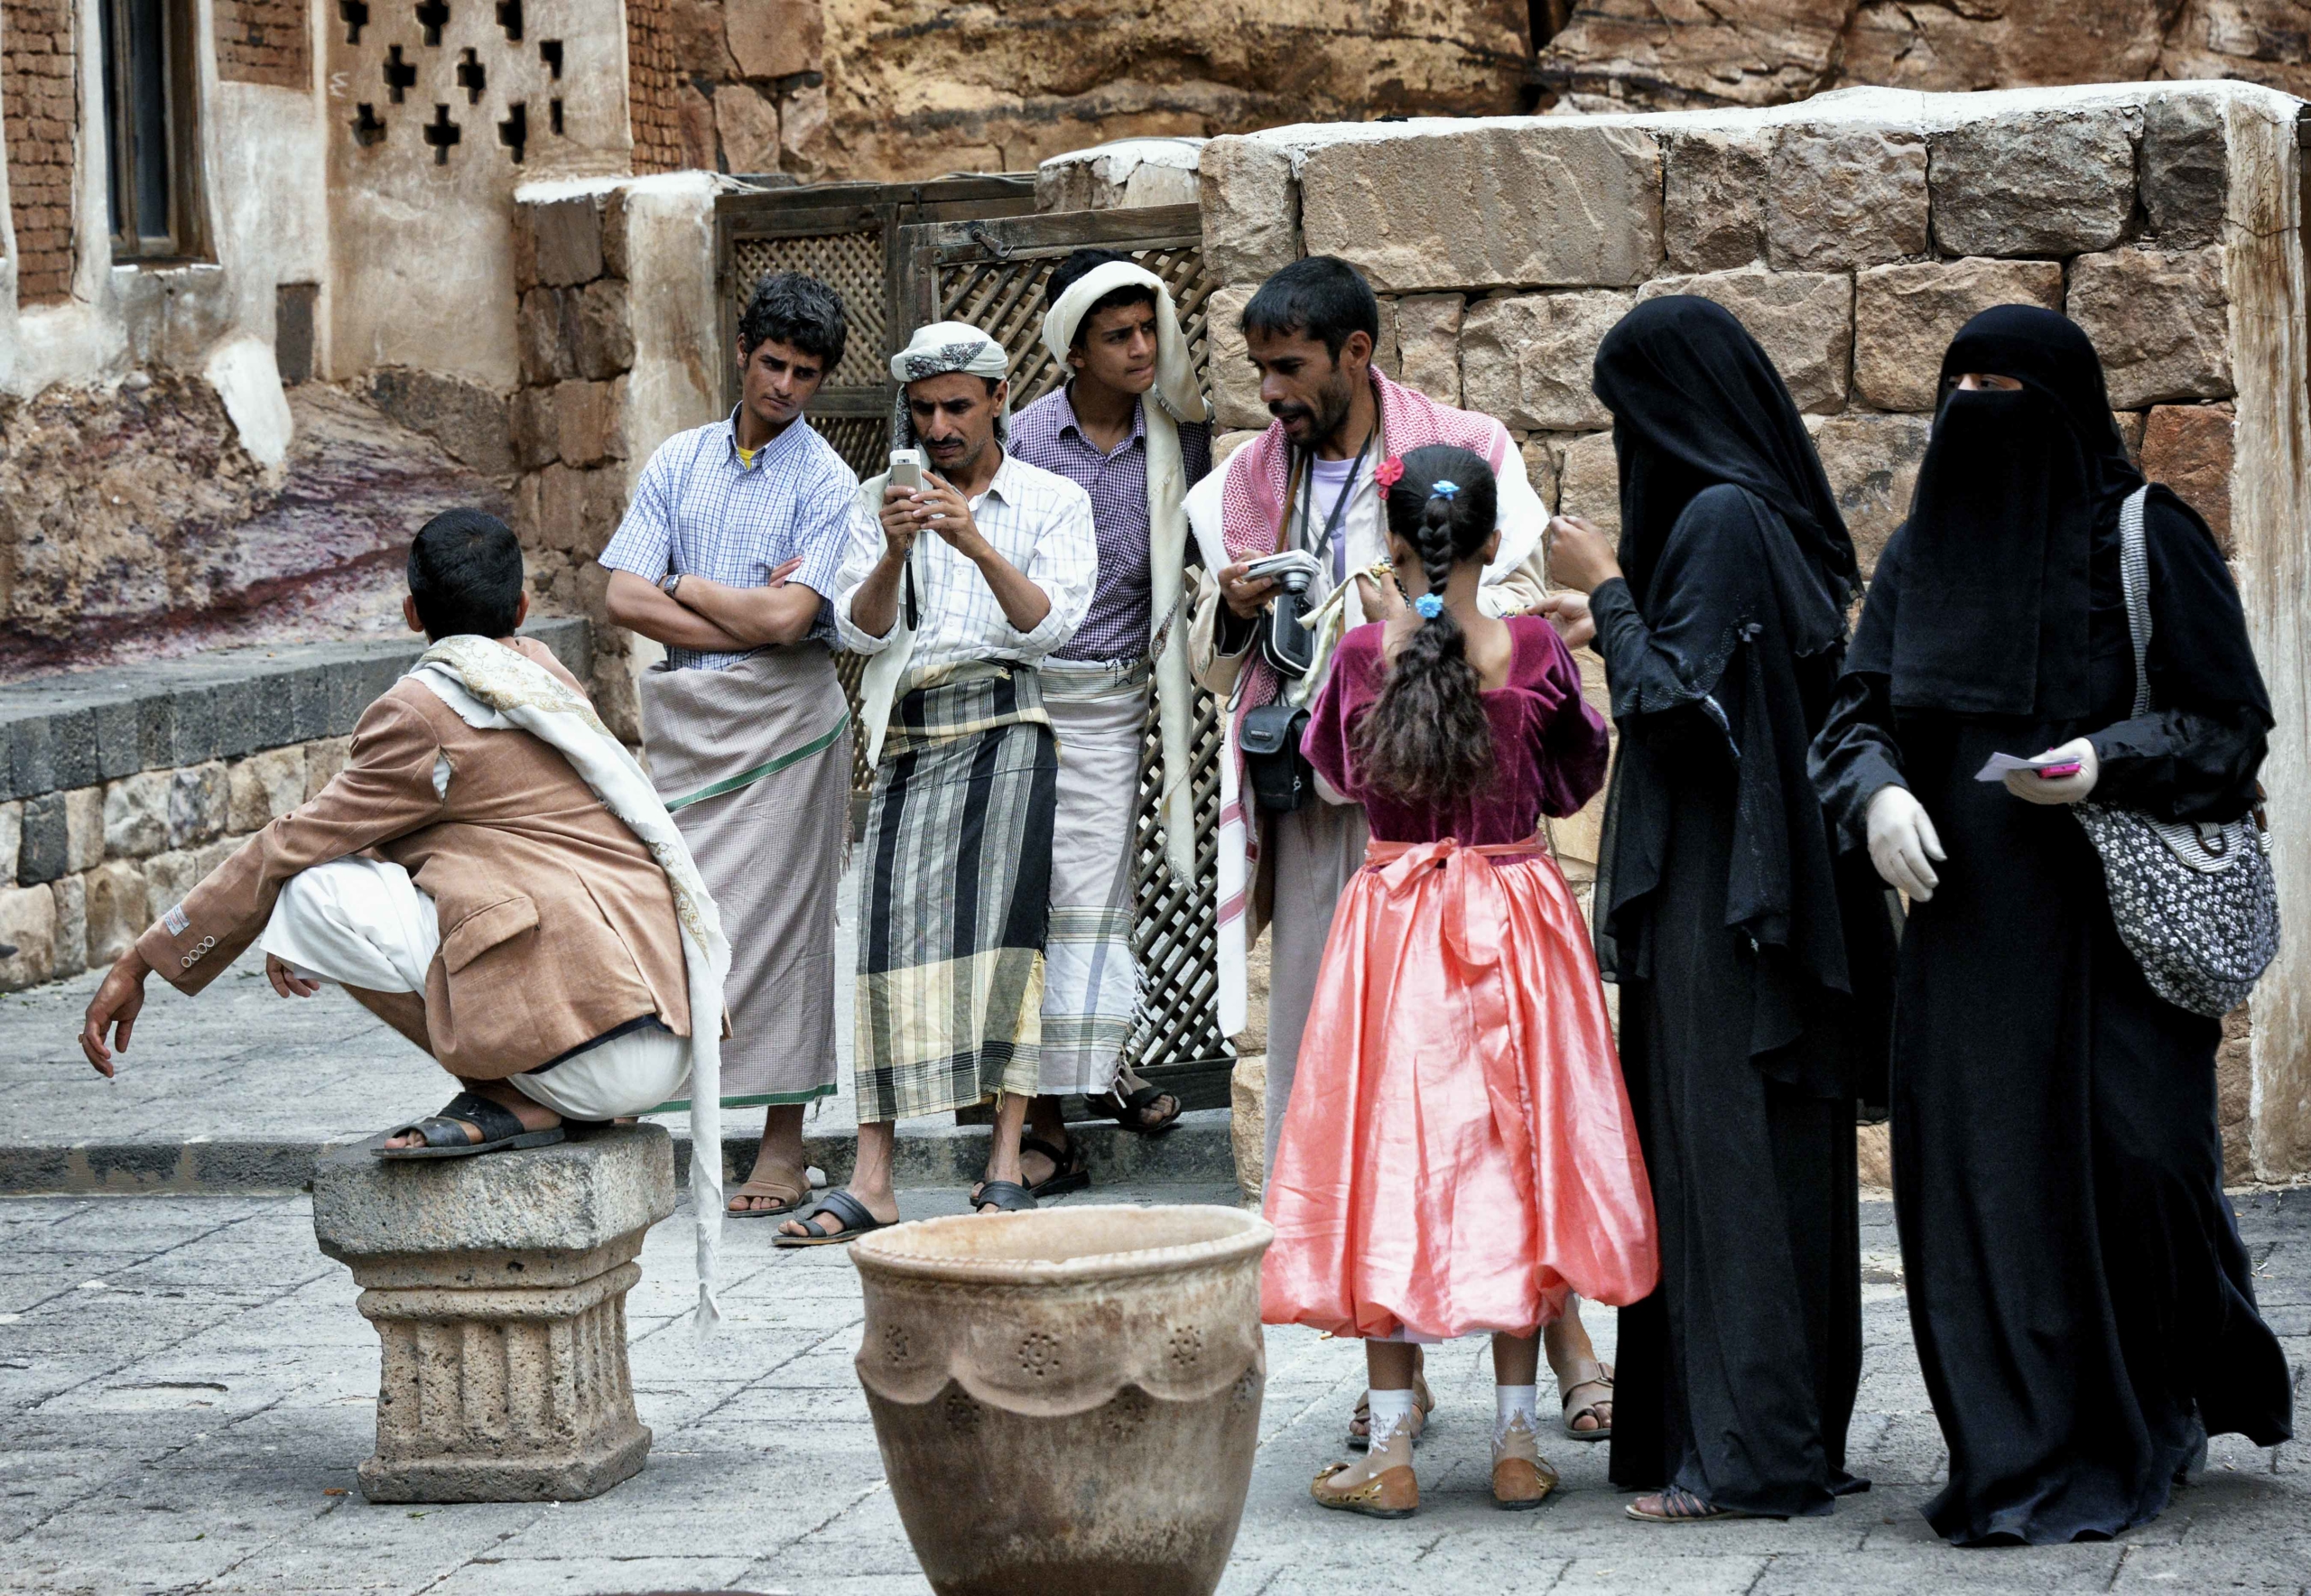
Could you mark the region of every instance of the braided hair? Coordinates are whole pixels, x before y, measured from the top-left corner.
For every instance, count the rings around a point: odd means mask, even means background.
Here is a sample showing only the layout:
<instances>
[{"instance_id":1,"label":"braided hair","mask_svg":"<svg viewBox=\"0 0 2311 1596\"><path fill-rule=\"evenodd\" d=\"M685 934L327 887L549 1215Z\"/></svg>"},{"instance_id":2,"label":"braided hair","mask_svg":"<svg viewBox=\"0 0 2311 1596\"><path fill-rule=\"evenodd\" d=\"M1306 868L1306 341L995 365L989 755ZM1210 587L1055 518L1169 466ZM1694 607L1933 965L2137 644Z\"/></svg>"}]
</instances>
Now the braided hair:
<instances>
[{"instance_id":1,"label":"braided hair","mask_svg":"<svg viewBox=\"0 0 2311 1596\"><path fill-rule=\"evenodd\" d=\"M1353 730L1353 747L1366 780L1380 791L1404 800L1444 802L1490 785L1494 775L1494 748L1478 673L1467 658L1465 633L1441 599L1455 564L1478 557L1496 526L1497 488L1491 469L1482 458L1467 450L1442 445L1419 448L1402 456L1402 474L1388 489L1386 504L1390 530L1415 551L1423 569L1427 591L1415 605L1424 617L1389 668L1378 696Z\"/></svg>"}]
</instances>

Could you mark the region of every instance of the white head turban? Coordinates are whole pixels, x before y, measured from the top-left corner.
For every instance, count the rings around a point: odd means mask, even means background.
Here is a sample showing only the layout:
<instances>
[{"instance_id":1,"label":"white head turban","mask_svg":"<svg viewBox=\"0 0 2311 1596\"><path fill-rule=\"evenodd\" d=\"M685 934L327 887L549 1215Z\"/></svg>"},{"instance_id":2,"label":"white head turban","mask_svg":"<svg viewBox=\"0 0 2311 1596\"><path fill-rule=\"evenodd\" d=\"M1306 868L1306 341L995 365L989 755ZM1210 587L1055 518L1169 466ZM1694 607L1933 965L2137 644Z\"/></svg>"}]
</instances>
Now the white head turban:
<instances>
[{"instance_id":1,"label":"white head turban","mask_svg":"<svg viewBox=\"0 0 2311 1596\"><path fill-rule=\"evenodd\" d=\"M890 371L898 386L892 436L894 448L914 448L916 440L905 387L913 381L957 372L1000 381L1008 376L1008 359L1001 345L987 333L966 323L945 320L919 328L907 346L890 358ZM998 441L1007 440L1007 411L998 414L995 433Z\"/></svg>"},{"instance_id":2,"label":"white head turban","mask_svg":"<svg viewBox=\"0 0 2311 1596\"><path fill-rule=\"evenodd\" d=\"M1146 287L1154 291L1156 324L1156 404L1143 404L1151 552L1152 638L1165 784L1162 800L1167 861L1177 879L1193 878L1195 837L1191 762L1193 691L1183 601L1188 524L1184 504L1187 487L1177 423L1203 422L1207 415L1188 346L1166 286L1160 277L1130 261L1110 261L1094 267L1070 285L1043 320L1043 341L1064 371L1080 325L1095 302L1122 288Z\"/></svg>"}]
</instances>

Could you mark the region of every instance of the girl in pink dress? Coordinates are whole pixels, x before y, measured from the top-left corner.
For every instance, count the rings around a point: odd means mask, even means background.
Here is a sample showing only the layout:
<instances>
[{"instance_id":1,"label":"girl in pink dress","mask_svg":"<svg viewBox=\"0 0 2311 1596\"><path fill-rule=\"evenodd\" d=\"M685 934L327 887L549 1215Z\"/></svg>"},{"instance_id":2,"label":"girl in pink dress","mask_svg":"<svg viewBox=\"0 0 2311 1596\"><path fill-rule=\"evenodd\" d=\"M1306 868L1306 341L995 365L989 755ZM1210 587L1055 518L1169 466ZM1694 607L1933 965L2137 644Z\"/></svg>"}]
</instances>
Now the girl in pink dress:
<instances>
[{"instance_id":1,"label":"girl in pink dress","mask_svg":"<svg viewBox=\"0 0 2311 1596\"><path fill-rule=\"evenodd\" d=\"M1536 1387L1539 1337L1573 1294L1624 1305L1652 1291L1658 1270L1651 1200L1586 926L1573 896L1536 834L1542 815L1571 815L1601 785L1609 753L1603 719L1581 701L1578 668L1546 620L1488 617L1476 602L1481 573L1497 544L1494 478L1483 459L1462 449L1415 450L1385 476L1395 566L1414 602L1342 637L1303 743L1327 802L1363 803L1373 840L1336 910L1266 1201L1277 1236L1263 1265L1263 1316L1367 1341L1371 1445L1363 1461L1328 1467L1311 1489L1321 1505L1388 1518L1410 1515L1419 1499L1412 1462L1414 1350L1419 1343L1491 1332L1498 1386L1492 1486L1499 1506L1535 1508L1557 1483L1536 1447Z\"/></svg>"}]
</instances>

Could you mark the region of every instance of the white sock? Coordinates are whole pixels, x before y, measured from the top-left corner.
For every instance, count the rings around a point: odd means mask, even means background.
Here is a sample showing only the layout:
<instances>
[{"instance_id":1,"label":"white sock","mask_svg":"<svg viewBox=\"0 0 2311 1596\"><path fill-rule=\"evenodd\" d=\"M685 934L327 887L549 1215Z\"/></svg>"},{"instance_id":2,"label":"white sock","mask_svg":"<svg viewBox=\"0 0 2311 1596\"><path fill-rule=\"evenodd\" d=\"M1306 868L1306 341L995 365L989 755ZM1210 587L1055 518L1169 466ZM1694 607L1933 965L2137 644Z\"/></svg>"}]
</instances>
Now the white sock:
<instances>
[{"instance_id":1,"label":"white sock","mask_svg":"<svg viewBox=\"0 0 2311 1596\"><path fill-rule=\"evenodd\" d=\"M1536 1385L1530 1384L1515 1386L1496 1384L1496 1441L1502 1439L1521 1421L1527 1434L1538 1435Z\"/></svg>"},{"instance_id":2,"label":"white sock","mask_svg":"<svg viewBox=\"0 0 2311 1596\"><path fill-rule=\"evenodd\" d=\"M1415 1405L1414 1392L1409 1388L1399 1390L1368 1389L1370 1444L1376 1448L1383 1446L1400 1433L1409 1435Z\"/></svg>"}]
</instances>

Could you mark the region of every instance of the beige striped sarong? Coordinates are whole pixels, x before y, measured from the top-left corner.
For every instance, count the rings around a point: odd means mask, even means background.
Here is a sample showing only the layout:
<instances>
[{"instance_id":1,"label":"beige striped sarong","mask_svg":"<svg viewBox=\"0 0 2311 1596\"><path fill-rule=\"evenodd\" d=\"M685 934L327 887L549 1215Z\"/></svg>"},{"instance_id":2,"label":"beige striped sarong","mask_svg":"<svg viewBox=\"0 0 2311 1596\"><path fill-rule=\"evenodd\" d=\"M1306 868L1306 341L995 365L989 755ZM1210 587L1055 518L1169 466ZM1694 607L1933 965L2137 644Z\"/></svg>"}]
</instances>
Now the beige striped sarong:
<instances>
[{"instance_id":1,"label":"beige striped sarong","mask_svg":"<svg viewBox=\"0 0 2311 1596\"><path fill-rule=\"evenodd\" d=\"M973 663L905 694L894 705L872 787L859 861L859 975L854 1038L858 1119L862 1123L894 1120L975 1105L999 1092L1031 1096L1035 1090L1057 769L1053 735L1034 669Z\"/></svg>"},{"instance_id":2,"label":"beige striped sarong","mask_svg":"<svg viewBox=\"0 0 2311 1596\"><path fill-rule=\"evenodd\" d=\"M1061 746L1042 1018L1041 1092L1097 1095L1112 1090L1137 1011L1137 984L1133 946L1133 860L1152 672L1146 661L1104 663L1048 659L1041 668L1044 702Z\"/></svg>"},{"instance_id":3,"label":"beige striped sarong","mask_svg":"<svg viewBox=\"0 0 2311 1596\"><path fill-rule=\"evenodd\" d=\"M719 907L733 959L725 990L732 1034L722 1048L721 1101L730 1107L804 1103L835 1090L836 910L850 786L850 721L831 655L821 644L761 648L727 670L653 668L639 679L645 750L653 779Z\"/></svg>"}]
</instances>

